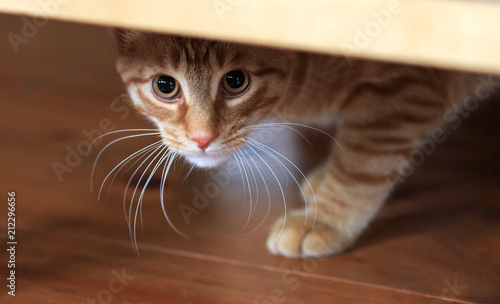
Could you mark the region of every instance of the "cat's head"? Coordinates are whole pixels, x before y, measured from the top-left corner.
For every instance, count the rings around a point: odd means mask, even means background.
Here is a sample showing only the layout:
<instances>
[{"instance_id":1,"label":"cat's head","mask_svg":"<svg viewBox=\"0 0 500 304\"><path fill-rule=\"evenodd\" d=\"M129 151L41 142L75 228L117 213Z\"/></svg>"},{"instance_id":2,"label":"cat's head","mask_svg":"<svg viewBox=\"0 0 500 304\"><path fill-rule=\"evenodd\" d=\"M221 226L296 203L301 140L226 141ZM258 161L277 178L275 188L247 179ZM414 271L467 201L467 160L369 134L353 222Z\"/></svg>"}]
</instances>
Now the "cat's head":
<instances>
[{"instance_id":1,"label":"cat's head","mask_svg":"<svg viewBox=\"0 0 500 304\"><path fill-rule=\"evenodd\" d=\"M230 43L180 37L128 30L115 30L114 33L119 45L119 54L117 68L137 109L156 123L162 135L163 140L171 149L199 167L211 167L216 166L228 159L235 151L244 145L252 125L265 118L277 105L281 100L289 78L291 63L291 55L283 51Z\"/></svg>"}]
</instances>

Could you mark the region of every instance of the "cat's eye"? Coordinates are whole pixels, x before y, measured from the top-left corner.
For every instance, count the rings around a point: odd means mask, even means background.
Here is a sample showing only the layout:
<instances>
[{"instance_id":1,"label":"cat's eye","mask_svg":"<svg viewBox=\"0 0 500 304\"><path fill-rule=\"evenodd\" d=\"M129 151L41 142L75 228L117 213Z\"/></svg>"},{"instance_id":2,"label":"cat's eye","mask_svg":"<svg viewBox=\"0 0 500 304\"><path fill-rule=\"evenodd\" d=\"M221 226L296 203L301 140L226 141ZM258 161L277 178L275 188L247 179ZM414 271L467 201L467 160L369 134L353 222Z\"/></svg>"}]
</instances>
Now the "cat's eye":
<instances>
[{"instance_id":1,"label":"cat's eye","mask_svg":"<svg viewBox=\"0 0 500 304\"><path fill-rule=\"evenodd\" d=\"M175 99L179 96L180 88L178 82L171 76L162 75L154 78L152 83L155 94L161 99L166 101L170 101Z\"/></svg>"},{"instance_id":2,"label":"cat's eye","mask_svg":"<svg viewBox=\"0 0 500 304\"><path fill-rule=\"evenodd\" d=\"M222 82L222 86L226 94L231 95L238 95L246 91L249 85L250 79L248 73L240 70L234 70L227 73L223 76Z\"/></svg>"}]
</instances>

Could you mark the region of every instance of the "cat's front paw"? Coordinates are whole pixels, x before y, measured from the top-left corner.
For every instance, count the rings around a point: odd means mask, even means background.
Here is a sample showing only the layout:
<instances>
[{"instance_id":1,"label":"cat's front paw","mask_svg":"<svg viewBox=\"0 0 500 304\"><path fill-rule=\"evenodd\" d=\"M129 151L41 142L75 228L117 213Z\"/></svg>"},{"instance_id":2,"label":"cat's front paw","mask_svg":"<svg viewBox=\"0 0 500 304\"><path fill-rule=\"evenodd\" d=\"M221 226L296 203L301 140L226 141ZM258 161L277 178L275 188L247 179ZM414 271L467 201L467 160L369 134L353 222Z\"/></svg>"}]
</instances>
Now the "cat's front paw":
<instances>
[{"instance_id":1,"label":"cat's front paw","mask_svg":"<svg viewBox=\"0 0 500 304\"><path fill-rule=\"evenodd\" d=\"M309 216L305 224L306 213L302 210L289 213L286 217L285 225L282 231L284 216L277 220L273 225L267 240L267 246L270 252L274 254L278 254L289 257L298 258L322 257L340 253L347 249L352 244L352 240L341 233L330 224L317 219L313 227L314 217Z\"/></svg>"}]
</instances>

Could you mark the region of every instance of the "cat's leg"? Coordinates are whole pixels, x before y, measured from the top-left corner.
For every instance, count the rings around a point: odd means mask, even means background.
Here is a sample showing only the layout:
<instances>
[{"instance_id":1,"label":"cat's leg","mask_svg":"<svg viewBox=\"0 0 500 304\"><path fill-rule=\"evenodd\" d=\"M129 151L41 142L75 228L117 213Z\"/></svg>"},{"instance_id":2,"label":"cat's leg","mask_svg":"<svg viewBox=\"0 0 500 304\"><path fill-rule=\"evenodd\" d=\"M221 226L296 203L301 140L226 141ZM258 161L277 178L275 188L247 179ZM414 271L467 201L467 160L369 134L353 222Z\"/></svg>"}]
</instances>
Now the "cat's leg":
<instances>
[{"instance_id":1,"label":"cat's leg","mask_svg":"<svg viewBox=\"0 0 500 304\"><path fill-rule=\"evenodd\" d=\"M416 147L417 143L440 124L445 105L431 100L426 103L419 101L423 109L396 107L387 107L384 112L377 113L369 120L353 115L351 120L345 121L338 129L337 138L341 145L334 147L322 169L316 169L312 176L316 205L313 199L309 199L307 214L305 209L287 213L284 229L283 224L284 217L280 218L273 226L266 244L272 253L293 257L307 257L322 256L340 253L350 247L367 226L386 200L396 180L398 168ZM433 109L424 109L428 105Z\"/></svg>"},{"instance_id":2,"label":"cat's leg","mask_svg":"<svg viewBox=\"0 0 500 304\"><path fill-rule=\"evenodd\" d=\"M303 191L307 201L309 202L313 202L315 198L315 191L317 191L320 187L323 180L323 178L325 171L325 167L326 166L320 165L307 175L307 180L304 180L301 185L302 191Z\"/></svg>"}]
</instances>

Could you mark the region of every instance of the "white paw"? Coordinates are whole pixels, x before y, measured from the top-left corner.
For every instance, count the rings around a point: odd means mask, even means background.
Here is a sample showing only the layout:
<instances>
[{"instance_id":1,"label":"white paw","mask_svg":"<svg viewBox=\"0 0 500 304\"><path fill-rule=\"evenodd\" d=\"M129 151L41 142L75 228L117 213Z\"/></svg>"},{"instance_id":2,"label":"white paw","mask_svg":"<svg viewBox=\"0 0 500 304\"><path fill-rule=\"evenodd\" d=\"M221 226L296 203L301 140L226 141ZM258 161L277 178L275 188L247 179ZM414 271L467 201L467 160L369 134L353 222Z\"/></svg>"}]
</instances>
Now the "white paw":
<instances>
[{"instance_id":1,"label":"white paw","mask_svg":"<svg viewBox=\"0 0 500 304\"><path fill-rule=\"evenodd\" d=\"M287 214L285 226L282 231L284 216L277 220L272 227L267 242L267 246L270 252L274 254L279 254L284 256L298 258L319 257L332 255L340 253L346 249L352 244L352 240L347 240L338 233L332 226L318 220L313 224L314 218L309 216L305 225L305 211L301 210Z\"/></svg>"}]
</instances>

